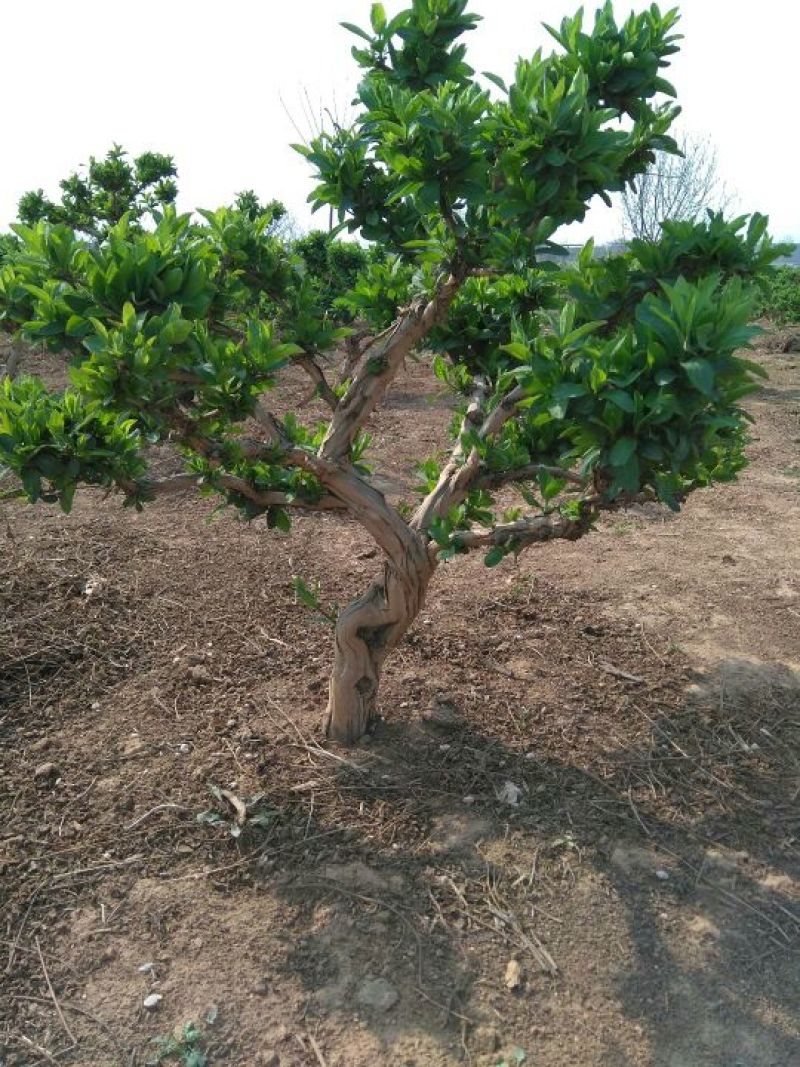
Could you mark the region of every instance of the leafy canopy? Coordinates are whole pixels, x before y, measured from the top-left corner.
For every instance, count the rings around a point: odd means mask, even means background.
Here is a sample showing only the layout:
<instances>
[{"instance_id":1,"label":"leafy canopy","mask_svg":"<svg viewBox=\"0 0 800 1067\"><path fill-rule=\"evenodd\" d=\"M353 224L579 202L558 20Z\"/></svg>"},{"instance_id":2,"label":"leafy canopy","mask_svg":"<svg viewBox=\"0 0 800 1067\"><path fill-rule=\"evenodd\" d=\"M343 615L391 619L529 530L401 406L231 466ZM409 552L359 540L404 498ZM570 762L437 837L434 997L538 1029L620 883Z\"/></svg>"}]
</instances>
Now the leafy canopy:
<instances>
[{"instance_id":1,"label":"leafy canopy","mask_svg":"<svg viewBox=\"0 0 800 1067\"><path fill-rule=\"evenodd\" d=\"M172 157L148 151L130 161L126 152L116 144L102 160L92 157L83 172L76 171L61 182L62 197L60 202L51 201L41 188L24 193L18 204L19 219L29 225L41 221L63 224L96 238L102 238L109 228L126 216L133 223L161 207L174 203L177 193L176 177L177 171Z\"/></svg>"}]
</instances>

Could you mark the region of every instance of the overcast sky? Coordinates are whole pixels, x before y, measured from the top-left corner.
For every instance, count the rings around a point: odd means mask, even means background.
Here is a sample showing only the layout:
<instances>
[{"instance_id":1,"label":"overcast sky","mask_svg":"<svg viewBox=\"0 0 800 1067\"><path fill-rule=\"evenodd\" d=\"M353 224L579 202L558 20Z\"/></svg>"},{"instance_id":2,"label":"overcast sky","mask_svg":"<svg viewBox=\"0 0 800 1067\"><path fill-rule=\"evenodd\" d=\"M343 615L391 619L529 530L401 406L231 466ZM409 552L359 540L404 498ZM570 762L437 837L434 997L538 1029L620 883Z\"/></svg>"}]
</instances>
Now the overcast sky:
<instances>
[{"instance_id":1,"label":"overcast sky","mask_svg":"<svg viewBox=\"0 0 800 1067\"><path fill-rule=\"evenodd\" d=\"M357 78L349 51L354 38L337 25L342 20L368 25L369 0L67 0L0 0L0 40L3 44L3 152L0 161L0 228L12 221L21 192L38 186L55 195L59 179L93 155L102 155L115 140L134 153L149 149L174 154L179 170L180 205L186 209L226 204L242 188L253 188L265 199L283 199L304 229L313 224L304 201L312 185L307 164L287 146L298 139L287 111L304 130L303 101L306 94L315 106L347 107ZM717 148L720 169L742 212L760 210L769 214L774 235L800 239L800 145L798 138L800 3L796 0L683 0L680 29L687 39L667 76L676 84L686 130L708 136ZM471 8L485 19L467 38L472 66L508 76L515 58L551 41L539 23L555 23L578 6L568 0L472 0ZM599 206L571 240L616 238L622 226L616 213ZM614 0L618 16L645 4ZM386 0L390 15L404 4Z\"/></svg>"}]
</instances>

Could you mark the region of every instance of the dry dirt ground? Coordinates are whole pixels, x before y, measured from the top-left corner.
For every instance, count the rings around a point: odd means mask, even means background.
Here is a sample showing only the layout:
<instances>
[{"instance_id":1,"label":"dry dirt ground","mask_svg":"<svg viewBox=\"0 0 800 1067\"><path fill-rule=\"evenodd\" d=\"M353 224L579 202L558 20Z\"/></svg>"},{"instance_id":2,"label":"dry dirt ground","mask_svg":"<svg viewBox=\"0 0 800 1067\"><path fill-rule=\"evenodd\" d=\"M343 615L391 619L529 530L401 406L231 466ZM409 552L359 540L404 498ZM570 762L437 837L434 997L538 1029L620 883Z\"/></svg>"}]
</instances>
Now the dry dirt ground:
<instances>
[{"instance_id":1,"label":"dry dirt ground","mask_svg":"<svg viewBox=\"0 0 800 1067\"><path fill-rule=\"evenodd\" d=\"M487 573L478 557L441 569L424 613L388 666L382 698L383 722L369 742L347 752L320 747L319 723L331 653L329 626L293 603L292 575L318 583L324 603L342 602L365 586L379 562L357 527L333 515L301 521L290 538L212 512L211 502L189 496L152 505L140 516L85 490L71 516L13 501L0 505L0 714L3 816L0 825L0 1063L137 1066L150 1063L347 1067L497 1067L789 1067L800 1062L800 830L800 359L766 340L758 354L772 377L751 407L757 417L750 467L737 485L697 493L677 518L655 508L613 516L580 544L545 546ZM440 447L448 414L442 398L427 401L428 367L411 364L375 424L375 454L385 458L391 492L411 494L410 459ZM53 364L31 356L28 370Z\"/></svg>"}]
</instances>

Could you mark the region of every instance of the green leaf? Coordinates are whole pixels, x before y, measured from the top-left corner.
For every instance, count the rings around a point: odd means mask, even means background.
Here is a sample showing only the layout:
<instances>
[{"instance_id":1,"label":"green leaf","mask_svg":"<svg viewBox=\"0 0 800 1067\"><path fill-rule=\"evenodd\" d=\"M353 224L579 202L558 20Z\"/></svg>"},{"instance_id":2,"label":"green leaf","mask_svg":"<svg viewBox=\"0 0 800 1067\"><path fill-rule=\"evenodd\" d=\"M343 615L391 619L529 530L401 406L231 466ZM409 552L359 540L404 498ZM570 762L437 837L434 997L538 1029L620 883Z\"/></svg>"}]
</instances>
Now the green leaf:
<instances>
[{"instance_id":1,"label":"green leaf","mask_svg":"<svg viewBox=\"0 0 800 1067\"><path fill-rule=\"evenodd\" d=\"M613 467L620 467L624 466L635 452L637 444L636 439L631 437L622 437L616 441L609 454L609 460Z\"/></svg>"},{"instance_id":2,"label":"green leaf","mask_svg":"<svg viewBox=\"0 0 800 1067\"><path fill-rule=\"evenodd\" d=\"M505 551L499 546L493 546L485 556L483 561L486 567L493 567L499 564L505 557Z\"/></svg>"},{"instance_id":3,"label":"green leaf","mask_svg":"<svg viewBox=\"0 0 800 1067\"><path fill-rule=\"evenodd\" d=\"M371 44L372 42L372 37L366 32L364 30L353 24L348 22L341 22L340 25L341 26L350 32L358 36ZM298 149L307 147L305 146L296 146Z\"/></svg>"},{"instance_id":4,"label":"green leaf","mask_svg":"<svg viewBox=\"0 0 800 1067\"><path fill-rule=\"evenodd\" d=\"M371 25L376 34L381 34L385 28L387 20L384 5L381 3L373 3L371 7L370 16Z\"/></svg>"},{"instance_id":5,"label":"green leaf","mask_svg":"<svg viewBox=\"0 0 800 1067\"><path fill-rule=\"evenodd\" d=\"M686 361L681 364L690 381L695 388L706 396L710 396L714 393L715 372L712 364L706 359L700 358Z\"/></svg>"},{"instance_id":6,"label":"green leaf","mask_svg":"<svg viewBox=\"0 0 800 1067\"><path fill-rule=\"evenodd\" d=\"M486 78L507 94L508 90L506 83L501 77L493 73L484 70L483 75Z\"/></svg>"},{"instance_id":7,"label":"green leaf","mask_svg":"<svg viewBox=\"0 0 800 1067\"><path fill-rule=\"evenodd\" d=\"M607 394L608 399L610 400L625 412L632 413L635 409L634 399L627 393L619 389L609 390Z\"/></svg>"}]
</instances>

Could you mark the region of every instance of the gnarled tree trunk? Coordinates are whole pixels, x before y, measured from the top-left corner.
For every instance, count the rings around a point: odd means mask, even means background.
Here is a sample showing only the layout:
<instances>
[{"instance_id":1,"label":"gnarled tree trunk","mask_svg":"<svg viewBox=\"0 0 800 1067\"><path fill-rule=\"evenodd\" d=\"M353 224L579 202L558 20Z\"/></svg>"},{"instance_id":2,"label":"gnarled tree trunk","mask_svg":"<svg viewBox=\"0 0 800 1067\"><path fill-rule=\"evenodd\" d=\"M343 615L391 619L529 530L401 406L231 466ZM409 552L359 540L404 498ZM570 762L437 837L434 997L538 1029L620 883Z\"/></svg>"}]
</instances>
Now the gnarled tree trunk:
<instances>
[{"instance_id":1,"label":"gnarled tree trunk","mask_svg":"<svg viewBox=\"0 0 800 1067\"><path fill-rule=\"evenodd\" d=\"M353 743L366 733L377 714L377 698L382 668L386 657L402 638L421 609L435 565L429 557L423 539L419 537L401 560L390 560L385 565L383 575L375 580L366 592L342 610L337 621L335 636L335 655L324 725L326 734L330 739L347 744Z\"/></svg>"}]
</instances>

